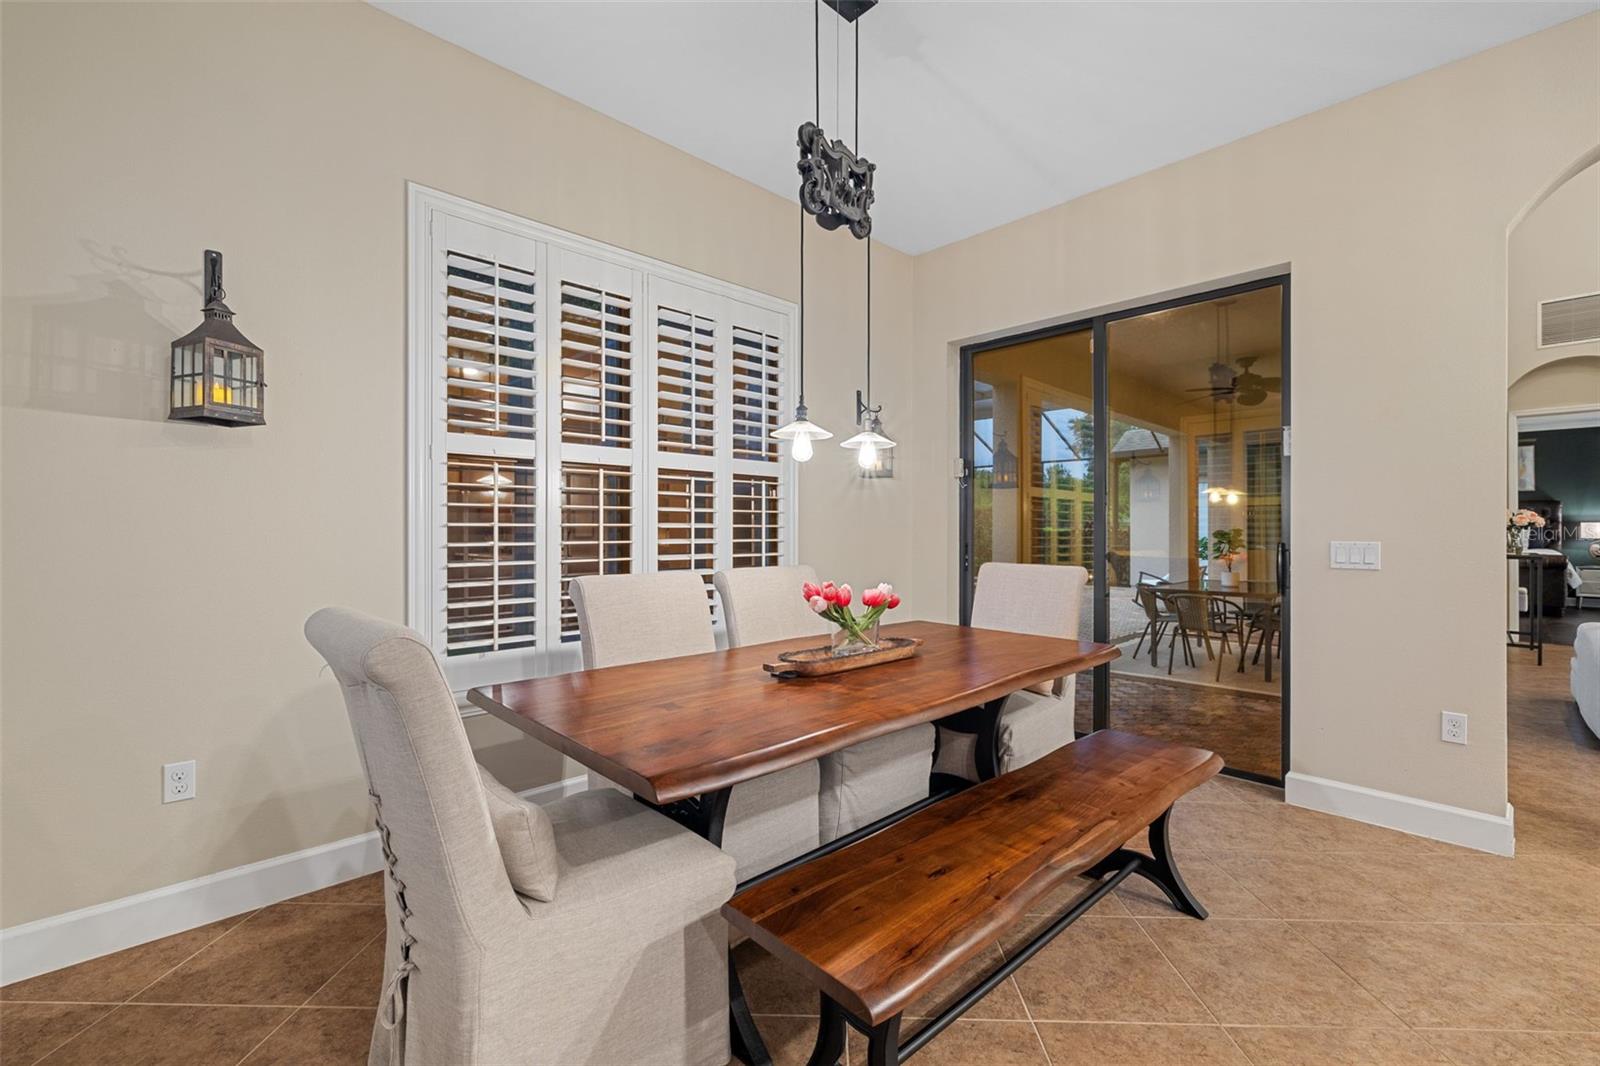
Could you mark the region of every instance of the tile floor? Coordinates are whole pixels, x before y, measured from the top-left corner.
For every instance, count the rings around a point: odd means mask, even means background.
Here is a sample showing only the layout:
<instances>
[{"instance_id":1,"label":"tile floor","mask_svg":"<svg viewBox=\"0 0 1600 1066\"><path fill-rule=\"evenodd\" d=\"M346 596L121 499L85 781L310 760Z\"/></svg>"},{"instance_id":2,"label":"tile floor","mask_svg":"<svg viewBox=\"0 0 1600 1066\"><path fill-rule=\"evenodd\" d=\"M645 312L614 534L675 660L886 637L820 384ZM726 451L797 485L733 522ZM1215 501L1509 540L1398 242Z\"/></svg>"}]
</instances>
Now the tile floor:
<instances>
[{"instance_id":1,"label":"tile floor","mask_svg":"<svg viewBox=\"0 0 1600 1066\"><path fill-rule=\"evenodd\" d=\"M1518 859L1495 858L1285 806L1272 790L1219 779L1182 803L1173 830L1189 882L1213 913L1204 923L1177 916L1152 890L1125 888L1106 900L920 1053L917 1066L1065 1066L1119 1064L1423 1064L1600 1065L1600 743L1585 733L1566 694L1567 651L1548 648L1542 670L1525 653L1511 652L1511 788L1517 809ZM367 878L0 989L0 1059L5 1063L315 1064L364 1062L381 976L383 914L377 879ZM813 994L748 943L739 949L746 989L778 1062L804 1063L813 1035ZM979 964L991 964L1027 935L1023 927L990 948ZM851 1040L850 1062L864 1062L863 1042Z\"/></svg>"}]
</instances>

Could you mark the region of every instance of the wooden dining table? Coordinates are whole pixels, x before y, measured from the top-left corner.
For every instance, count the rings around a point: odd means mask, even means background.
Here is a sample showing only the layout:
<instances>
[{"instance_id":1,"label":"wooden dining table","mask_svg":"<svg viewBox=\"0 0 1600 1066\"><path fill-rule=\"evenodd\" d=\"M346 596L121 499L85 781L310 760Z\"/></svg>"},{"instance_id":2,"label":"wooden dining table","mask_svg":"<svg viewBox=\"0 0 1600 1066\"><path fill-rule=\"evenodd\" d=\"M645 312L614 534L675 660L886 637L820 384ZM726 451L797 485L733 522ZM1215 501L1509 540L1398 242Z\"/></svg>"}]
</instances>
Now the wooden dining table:
<instances>
[{"instance_id":1,"label":"wooden dining table","mask_svg":"<svg viewBox=\"0 0 1600 1066\"><path fill-rule=\"evenodd\" d=\"M986 779L999 773L998 718L1006 697L1027 687L1107 664L1121 653L1114 645L929 622L906 622L882 627L882 636L913 637L922 642L915 657L826 676L777 679L762 668L784 652L817 645L816 636L473 688L470 702L634 793L640 799L719 846L731 787L913 725L933 721L976 736L977 774ZM735 1053L752 1066L770 1062L746 1003L730 956L730 1011ZM836 851L949 794L942 791L740 884L741 890L813 858Z\"/></svg>"}]
</instances>

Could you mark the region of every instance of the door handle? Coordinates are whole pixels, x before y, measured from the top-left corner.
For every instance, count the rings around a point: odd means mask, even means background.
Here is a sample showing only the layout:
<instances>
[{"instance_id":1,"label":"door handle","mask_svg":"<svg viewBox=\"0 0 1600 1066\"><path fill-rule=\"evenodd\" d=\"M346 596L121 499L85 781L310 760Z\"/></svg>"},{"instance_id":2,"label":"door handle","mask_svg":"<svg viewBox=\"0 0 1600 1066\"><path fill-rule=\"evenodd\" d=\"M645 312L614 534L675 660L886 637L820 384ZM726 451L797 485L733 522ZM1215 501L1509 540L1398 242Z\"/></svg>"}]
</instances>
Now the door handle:
<instances>
[{"instance_id":1,"label":"door handle","mask_svg":"<svg viewBox=\"0 0 1600 1066\"><path fill-rule=\"evenodd\" d=\"M1287 544L1279 541L1277 548L1277 580L1278 590L1280 594L1287 591L1289 586L1289 550Z\"/></svg>"}]
</instances>

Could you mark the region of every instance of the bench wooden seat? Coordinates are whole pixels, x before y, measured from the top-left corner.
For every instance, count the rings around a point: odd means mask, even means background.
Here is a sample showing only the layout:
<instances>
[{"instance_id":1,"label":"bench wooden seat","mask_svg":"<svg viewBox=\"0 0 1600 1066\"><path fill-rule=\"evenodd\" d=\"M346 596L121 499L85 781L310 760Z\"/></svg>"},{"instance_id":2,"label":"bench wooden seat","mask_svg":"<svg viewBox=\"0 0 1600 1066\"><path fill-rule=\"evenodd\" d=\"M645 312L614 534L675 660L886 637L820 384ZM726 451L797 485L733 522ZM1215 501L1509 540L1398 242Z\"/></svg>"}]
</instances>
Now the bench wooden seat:
<instances>
[{"instance_id":1,"label":"bench wooden seat","mask_svg":"<svg viewBox=\"0 0 1600 1066\"><path fill-rule=\"evenodd\" d=\"M1211 752L1114 731L1101 730L1013 772L975 785L862 840L738 892L722 909L731 924L814 984L822 995L822 1019L812 1066L835 1063L842 1052L846 1022L868 1034L870 1063L893 1063L917 1050L1130 874L1140 874L1157 883L1180 910L1202 919L1205 915L1174 867L1166 833L1172 803L1220 771L1223 761ZM1100 878L1035 939L901 1047L897 1041L900 1015L1028 911L1032 904L1080 874ZM1151 855L1122 846L1148 826Z\"/></svg>"}]
</instances>

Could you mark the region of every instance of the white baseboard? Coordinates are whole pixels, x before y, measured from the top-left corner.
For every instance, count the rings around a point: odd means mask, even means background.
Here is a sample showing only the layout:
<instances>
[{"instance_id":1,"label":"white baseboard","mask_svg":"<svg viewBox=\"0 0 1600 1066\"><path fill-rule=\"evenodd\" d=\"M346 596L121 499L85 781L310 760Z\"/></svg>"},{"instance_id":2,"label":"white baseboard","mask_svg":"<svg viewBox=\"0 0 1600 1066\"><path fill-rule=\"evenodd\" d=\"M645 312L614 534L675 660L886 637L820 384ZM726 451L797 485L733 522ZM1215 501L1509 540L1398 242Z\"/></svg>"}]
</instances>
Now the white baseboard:
<instances>
[{"instance_id":1,"label":"white baseboard","mask_svg":"<svg viewBox=\"0 0 1600 1066\"><path fill-rule=\"evenodd\" d=\"M376 832L370 832L1 930L0 931L0 984L8 984L184 931L381 870L382 858ZM585 790L587 777L578 776L520 792L520 796L544 803Z\"/></svg>"},{"instance_id":2,"label":"white baseboard","mask_svg":"<svg viewBox=\"0 0 1600 1066\"><path fill-rule=\"evenodd\" d=\"M1466 809L1328 779L1290 772L1285 780L1285 800L1291 804L1469 848L1506 856L1514 855L1514 812L1511 804L1507 803L1505 816L1494 816Z\"/></svg>"}]
</instances>

